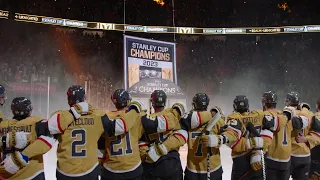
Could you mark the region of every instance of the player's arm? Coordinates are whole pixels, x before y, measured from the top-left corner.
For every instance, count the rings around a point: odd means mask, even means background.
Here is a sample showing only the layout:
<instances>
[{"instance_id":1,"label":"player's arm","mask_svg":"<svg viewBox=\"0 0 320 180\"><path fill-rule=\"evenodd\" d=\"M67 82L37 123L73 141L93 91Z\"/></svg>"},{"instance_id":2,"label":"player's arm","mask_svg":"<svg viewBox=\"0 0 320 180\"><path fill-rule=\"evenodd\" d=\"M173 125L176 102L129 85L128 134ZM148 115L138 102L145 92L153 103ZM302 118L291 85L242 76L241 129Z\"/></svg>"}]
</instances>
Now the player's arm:
<instances>
[{"instance_id":1,"label":"player's arm","mask_svg":"<svg viewBox=\"0 0 320 180\"><path fill-rule=\"evenodd\" d=\"M35 130L37 138L35 141L31 142L30 143L22 152L18 151L16 151L7 157L4 161L4 167L6 171L12 174L15 174L19 169L24 167L28 165L29 163L29 159L33 157L38 155L42 155L48 152L52 147L56 140L56 138L52 135L50 133L47 122L45 120L41 121L40 121L35 124ZM27 144L28 136L26 136L22 135L17 132L15 134L15 131L12 135L12 139L16 139L16 146L17 145ZM14 145L15 143L11 141L8 143Z\"/></svg>"},{"instance_id":2,"label":"player's arm","mask_svg":"<svg viewBox=\"0 0 320 180\"><path fill-rule=\"evenodd\" d=\"M52 135L50 132L47 121L45 119L44 121L40 121L36 123L36 131L37 139L26 147L22 152L22 154L23 154L29 158L31 158L38 155L42 155L46 153L51 149L53 145L56 141L56 135Z\"/></svg>"},{"instance_id":3,"label":"player's arm","mask_svg":"<svg viewBox=\"0 0 320 180\"><path fill-rule=\"evenodd\" d=\"M298 107L301 111L301 114L306 117L310 120L307 128L309 129L308 133L305 137L304 143L306 143L310 149L311 149L320 144L320 128L319 124L320 120L318 115L314 115L310 110L311 108L309 104L305 103L300 103ZM301 128L301 124L302 124L302 128L304 127L303 123L299 123ZM303 119L298 118L298 120L304 121L303 120Z\"/></svg>"},{"instance_id":4,"label":"player's arm","mask_svg":"<svg viewBox=\"0 0 320 180\"><path fill-rule=\"evenodd\" d=\"M130 111L126 113L121 117L114 119L110 119L106 114L102 116L101 117L102 125L105 133L106 133L110 136L116 136L124 134L130 130L134 125L136 122L135 120L141 116L140 112L135 111L137 110L131 109Z\"/></svg>"},{"instance_id":5,"label":"player's arm","mask_svg":"<svg viewBox=\"0 0 320 180\"><path fill-rule=\"evenodd\" d=\"M319 117L315 116L313 116L311 120L310 130L309 133L305 138L306 138L306 142L310 149L311 149L320 144L320 121Z\"/></svg>"},{"instance_id":6,"label":"player's arm","mask_svg":"<svg viewBox=\"0 0 320 180\"><path fill-rule=\"evenodd\" d=\"M78 119L82 116L81 115L90 113L91 114L93 110L90 104L89 104L85 102L81 102L72 106L69 111L58 111L51 116L48 120L48 124L49 130L51 134L59 134L64 132L74 120Z\"/></svg>"},{"instance_id":7,"label":"player's arm","mask_svg":"<svg viewBox=\"0 0 320 180\"><path fill-rule=\"evenodd\" d=\"M103 135L99 138L98 143L98 155L99 163L102 164L104 162L106 153L106 149L105 142L106 144L105 139L105 135Z\"/></svg>"},{"instance_id":8,"label":"player's arm","mask_svg":"<svg viewBox=\"0 0 320 180\"><path fill-rule=\"evenodd\" d=\"M149 147L149 145L145 137L146 136L142 136L139 140L139 149L141 160L144 162L146 159L148 155Z\"/></svg>"},{"instance_id":9,"label":"player's arm","mask_svg":"<svg viewBox=\"0 0 320 180\"><path fill-rule=\"evenodd\" d=\"M309 120L307 116L307 112L305 110L301 110L301 114L300 115L296 115L296 113L295 108L291 107L285 107L283 110L284 115L286 116L289 121L290 119L292 124L293 130L299 130L307 128L309 124Z\"/></svg>"},{"instance_id":10,"label":"player's arm","mask_svg":"<svg viewBox=\"0 0 320 180\"><path fill-rule=\"evenodd\" d=\"M223 132L220 133L222 134L213 134L201 136L201 140L202 140L204 145L208 147L213 147L218 148L222 145L225 144L229 146L230 148L234 148L238 143L240 140L243 133L241 132L243 131L242 124L240 121L231 115L227 117L227 121L226 122L227 126L225 127Z\"/></svg>"},{"instance_id":11,"label":"player's arm","mask_svg":"<svg viewBox=\"0 0 320 180\"><path fill-rule=\"evenodd\" d=\"M185 113L183 105L179 103L175 103L170 110L167 110L165 114L159 115L155 117L145 115L141 117L141 122L146 133L149 134L156 133L160 133L172 130L178 130L180 129L179 122L181 118L184 114Z\"/></svg>"},{"instance_id":12,"label":"player's arm","mask_svg":"<svg viewBox=\"0 0 320 180\"><path fill-rule=\"evenodd\" d=\"M31 144L39 140L40 140L45 144L43 145L48 145L51 149L52 144L55 142L55 138L50 134L47 124L48 125L46 120L41 120L36 122L34 126L35 130L33 131L34 133L12 131L7 133L5 137L3 135L1 143L5 143L7 149L8 148L13 148L20 150L24 149Z\"/></svg>"},{"instance_id":13,"label":"player's arm","mask_svg":"<svg viewBox=\"0 0 320 180\"><path fill-rule=\"evenodd\" d=\"M171 151L176 150L178 151L180 147L184 145L187 141L188 137L188 135L187 131L183 130L177 130L179 131L174 131L173 134L169 135L167 139L163 142L158 144L152 144L149 148L148 152L147 153L147 158L145 158L152 161L150 162L156 162L161 156L166 155Z\"/></svg>"},{"instance_id":14,"label":"player's arm","mask_svg":"<svg viewBox=\"0 0 320 180\"><path fill-rule=\"evenodd\" d=\"M272 132L278 132L285 127L288 121L287 117L285 115L277 114L279 115L265 114L263 118L262 125L262 129L266 129L271 131Z\"/></svg>"},{"instance_id":15,"label":"player's arm","mask_svg":"<svg viewBox=\"0 0 320 180\"><path fill-rule=\"evenodd\" d=\"M209 146L212 147L219 147L223 144L225 144L231 148L232 149L233 149L238 145L241 140L241 138L245 131L245 129L243 129L242 124L238 119L234 119L231 117L227 117L227 119L226 124L228 125L224 132L220 133L222 134L216 138L216 142L218 143L211 142L214 143L210 145L217 145L215 146ZM212 140L214 140L213 138Z\"/></svg>"}]
</instances>

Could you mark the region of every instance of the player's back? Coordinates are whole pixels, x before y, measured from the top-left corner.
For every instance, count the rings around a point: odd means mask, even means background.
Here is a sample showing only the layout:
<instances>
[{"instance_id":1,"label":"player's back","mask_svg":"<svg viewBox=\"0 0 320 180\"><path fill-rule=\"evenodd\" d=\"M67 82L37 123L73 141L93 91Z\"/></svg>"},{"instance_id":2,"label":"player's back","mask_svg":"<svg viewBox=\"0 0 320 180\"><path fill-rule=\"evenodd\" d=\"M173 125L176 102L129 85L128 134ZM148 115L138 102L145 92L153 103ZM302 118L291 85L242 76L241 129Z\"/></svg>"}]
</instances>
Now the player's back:
<instances>
[{"instance_id":1,"label":"player's back","mask_svg":"<svg viewBox=\"0 0 320 180\"><path fill-rule=\"evenodd\" d=\"M291 139L292 123L286 119L279 119L277 120L282 121L284 120L288 122L278 131L274 133L273 140L271 144L268 148L267 154L266 156L269 161L268 162L269 165L275 168L282 169L287 169L290 165L289 160L290 162L291 150ZM286 118L282 115L282 111L268 111L265 113L273 114L271 115L277 116L280 118Z\"/></svg>"},{"instance_id":2,"label":"player's back","mask_svg":"<svg viewBox=\"0 0 320 180\"><path fill-rule=\"evenodd\" d=\"M43 118L36 116L32 116L22 120L6 120L9 125L8 132L14 131L19 132L21 131L26 132L31 134L29 141L35 141L33 140L37 139L36 124L41 121L43 120ZM15 180L18 180L32 178L44 172L43 157L41 154L30 159L29 162L28 166L24 167L20 170L13 176L9 179Z\"/></svg>"},{"instance_id":3,"label":"player's back","mask_svg":"<svg viewBox=\"0 0 320 180\"><path fill-rule=\"evenodd\" d=\"M58 160L57 165L57 170L62 174L66 176L73 177L80 177L90 173L95 170L98 165L98 154L97 150L98 148L97 144L98 140L103 132L103 126L101 122L101 117L102 113L99 111L94 111L86 115L81 115L81 117L75 120L70 125L63 133L58 136L59 146L58 144L57 155ZM74 118L70 112L70 116L65 118Z\"/></svg>"},{"instance_id":4,"label":"player's back","mask_svg":"<svg viewBox=\"0 0 320 180\"><path fill-rule=\"evenodd\" d=\"M296 110L296 115L299 116L304 116L309 119L309 123L307 127L301 130L293 130L291 134L292 150L292 155L295 156L302 157L306 157L310 155L310 148L305 144L307 143L300 143L296 142L295 138L300 134L306 136L309 134L310 124L311 126L311 121L313 114L313 113L306 108L301 109L303 110Z\"/></svg>"},{"instance_id":5,"label":"player's back","mask_svg":"<svg viewBox=\"0 0 320 180\"><path fill-rule=\"evenodd\" d=\"M144 132L141 123L140 117L134 121L136 121L136 123L130 131L125 134L116 136L107 137L106 139L107 161L103 163L104 168L111 172L116 173L124 173L131 172L137 169L141 164L141 159L139 149L139 140L143 133ZM125 113L124 109L123 111L114 111L107 114L110 119L114 119L119 118ZM140 114L144 116L144 112ZM132 176L136 176L133 173Z\"/></svg>"},{"instance_id":6,"label":"player's back","mask_svg":"<svg viewBox=\"0 0 320 180\"><path fill-rule=\"evenodd\" d=\"M227 122L229 121L232 123L235 123L240 122L241 124L241 129L242 135L245 134L245 129L248 123L251 122L257 130L259 133L261 130L262 122L261 113L257 111L253 111L251 112L247 112L241 113L237 112L230 114L227 118ZM237 152L234 150L232 150L232 156L235 157L240 156L247 153L248 152ZM230 121L231 120L237 120L235 121Z\"/></svg>"},{"instance_id":7,"label":"player's back","mask_svg":"<svg viewBox=\"0 0 320 180\"><path fill-rule=\"evenodd\" d=\"M167 138L169 136L174 133L171 131L164 131L166 132L159 133L145 134L145 138L148 143L151 144L155 142L164 142ZM165 114L169 112L167 111L172 111L172 109L171 108L168 108L164 109L164 110L157 113L153 113L149 115L150 118L154 118L158 116L164 115ZM179 125L179 124L178 120L179 121L177 118L177 125ZM164 125L159 125L159 127L163 128L164 127L160 127ZM163 117L164 119L167 117Z\"/></svg>"},{"instance_id":8,"label":"player's back","mask_svg":"<svg viewBox=\"0 0 320 180\"><path fill-rule=\"evenodd\" d=\"M205 127L207 123L206 123L199 127L192 129L191 128L188 132L188 146L187 165L187 169L190 171L194 173L201 174L207 173L207 150L208 150L201 142L200 137L205 131ZM218 148L211 148L211 152L214 154L210 157L210 165L211 172L217 171L221 167L220 152ZM219 134L220 129L224 124L224 119L221 118L213 128L211 132L215 134ZM201 120L207 119L206 121L208 122L212 117L211 112L207 111L203 112L201 112ZM218 176L213 174L212 174L212 176ZM222 168L220 173L222 174Z\"/></svg>"}]
</instances>

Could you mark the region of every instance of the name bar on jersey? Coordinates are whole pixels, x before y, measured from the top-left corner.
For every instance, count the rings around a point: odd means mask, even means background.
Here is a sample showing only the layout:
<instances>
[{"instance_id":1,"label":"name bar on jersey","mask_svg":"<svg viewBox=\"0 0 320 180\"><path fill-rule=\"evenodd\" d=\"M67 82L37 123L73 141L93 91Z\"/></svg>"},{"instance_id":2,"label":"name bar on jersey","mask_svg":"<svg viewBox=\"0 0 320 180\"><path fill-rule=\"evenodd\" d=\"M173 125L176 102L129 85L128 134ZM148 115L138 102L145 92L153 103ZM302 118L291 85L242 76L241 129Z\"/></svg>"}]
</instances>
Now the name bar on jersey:
<instances>
[{"instance_id":1,"label":"name bar on jersey","mask_svg":"<svg viewBox=\"0 0 320 180\"><path fill-rule=\"evenodd\" d=\"M146 33L167 33L190 34L217 35L238 34L269 34L292 33L299 33L316 32L320 32L320 25L309 25L297 26L275 27L254 27L232 28L207 28L185 27L154 26L135 25L123 24L108 23L94 22L90 22L74 20L58 18L25 14L15 13L14 20L27 22L47 24L54 25L71 27L102 30L120 31L124 31ZM8 19L9 15L9 12L0 10L0 18Z\"/></svg>"}]
</instances>

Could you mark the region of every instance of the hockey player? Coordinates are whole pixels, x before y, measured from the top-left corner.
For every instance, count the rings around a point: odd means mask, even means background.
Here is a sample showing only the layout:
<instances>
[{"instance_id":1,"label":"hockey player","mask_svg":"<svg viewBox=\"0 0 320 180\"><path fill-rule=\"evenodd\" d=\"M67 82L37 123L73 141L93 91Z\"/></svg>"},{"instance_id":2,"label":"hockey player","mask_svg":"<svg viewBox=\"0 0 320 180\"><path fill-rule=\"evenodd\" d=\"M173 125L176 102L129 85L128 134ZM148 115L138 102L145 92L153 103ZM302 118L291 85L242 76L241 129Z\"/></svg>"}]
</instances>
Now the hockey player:
<instances>
[{"instance_id":1,"label":"hockey player","mask_svg":"<svg viewBox=\"0 0 320 180\"><path fill-rule=\"evenodd\" d=\"M315 146L316 142L319 138L316 134L310 133L311 125L311 121L313 114L308 109L309 106L305 103L300 103L300 95L296 92L291 92L286 95L286 100L285 102L286 106L294 107L296 110L296 117L301 120L302 123L298 126L303 126L297 130L294 130L291 134L292 151L291 154L291 174L293 179L304 180L308 179L309 175L310 166L311 158L310 153L310 149ZM308 140L305 142L300 142L300 139L304 137L308 137ZM302 106L299 109L299 103Z\"/></svg>"},{"instance_id":2,"label":"hockey player","mask_svg":"<svg viewBox=\"0 0 320 180\"><path fill-rule=\"evenodd\" d=\"M318 145L312 149L311 152L311 161L310 174L309 179L312 180L319 180L320 178L320 158L319 154L320 150L320 145ZM312 130L310 133L320 136L320 97L317 101L316 105L316 109L317 113L316 112L312 119Z\"/></svg>"},{"instance_id":3,"label":"hockey player","mask_svg":"<svg viewBox=\"0 0 320 180\"><path fill-rule=\"evenodd\" d=\"M140 180L142 173L142 169L138 145L139 135L135 133L137 129L133 127L126 134L115 136L111 136L103 138L103 140L100 140L99 150L107 151L107 153L103 153L106 155L106 159L103 163L101 179L106 180L132 180ZM111 97L111 100L116 107L117 111L112 111L106 114L112 119L123 116L127 110L128 105L131 101L131 96L128 92L123 89L117 89ZM137 121L138 124L138 118Z\"/></svg>"},{"instance_id":4,"label":"hockey player","mask_svg":"<svg viewBox=\"0 0 320 180\"><path fill-rule=\"evenodd\" d=\"M127 128L131 128L135 122L131 120L140 116L136 111L142 111L141 107L137 103L133 105L135 110L130 111L121 119L110 120L108 116L101 111L92 109L90 105L84 102L85 100L85 90L80 86L71 86L68 90L67 94L70 107L70 111L57 111L46 121L41 129L46 133L58 136L59 144L57 152L58 159L57 170L57 179L97 179L100 172L98 168L97 145L97 141L104 131L110 135L119 135L128 132ZM23 159L27 162L34 157L42 155L50 150L53 145L48 142L48 138L40 136L38 139L28 146L21 152L14 153L12 159L20 161L14 161L12 171L16 171L28 165L25 163L20 163Z\"/></svg>"},{"instance_id":5,"label":"hockey player","mask_svg":"<svg viewBox=\"0 0 320 180\"><path fill-rule=\"evenodd\" d=\"M166 131L156 133L149 127L144 126L145 133L141 140L139 144L143 163L143 180L183 180L183 172L178 152L179 148L185 144L188 138L188 134L183 131L179 130L175 131L171 131L167 128L165 123L158 124L162 129L166 129ZM163 117L160 119L165 119L166 117L162 116L169 110L165 109L167 97L164 91L160 90L156 90L151 94L151 98L150 100L155 113L148 115L152 119L158 119L155 117ZM182 106L178 104L176 107L181 114L185 113ZM180 129L180 126L177 122L177 129Z\"/></svg>"},{"instance_id":6,"label":"hockey player","mask_svg":"<svg viewBox=\"0 0 320 180\"><path fill-rule=\"evenodd\" d=\"M4 105L6 97L5 93L5 89L4 86L0 85L0 106L2 107ZM0 110L0 121L4 119L4 116L2 112Z\"/></svg>"},{"instance_id":7,"label":"hockey player","mask_svg":"<svg viewBox=\"0 0 320 180\"><path fill-rule=\"evenodd\" d=\"M214 135L202 136L201 138L204 144L210 147L219 147L223 144L227 144L232 150L233 163L232 174L232 179L236 180L241 179L262 179L262 155L260 149L266 150L266 149L271 143L273 136L272 129L276 129L277 125L274 121L275 117L271 118L271 121L267 120L264 113L261 111L256 111L256 110L249 112L249 102L246 96L240 95L235 98L233 106L235 112L227 117L227 121L228 127L221 135ZM252 123L260 134L261 137L254 137L250 134L246 128L249 122Z\"/></svg>"},{"instance_id":8,"label":"hockey player","mask_svg":"<svg viewBox=\"0 0 320 180\"><path fill-rule=\"evenodd\" d=\"M267 175L267 180L280 180L289 179L290 175L290 166L291 144L291 132L294 128L296 130L303 127L296 126L302 122L297 118L290 118L295 115L295 109L291 107L285 107L283 111L276 110L277 100L277 96L275 92L271 91L268 91L263 94L261 103L262 101L263 110L273 115L278 117L277 122L279 125L279 130L274 130L274 137L272 143L268 148L266 155Z\"/></svg>"},{"instance_id":9,"label":"hockey player","mask_svg":"<svg viewBox=\"0 0 320 180\"><path fill-rule=\"evenodd\" d=\"M192 104L193 110L183 118L180 120L181 128L187 132L188 132L188 145L187 166L185 170L185 180L202 180L207 178L207 147L203 146L200 137L204 133L206 125L218 111L221 115L222 113L219 108L215 107L211 109L211 112L206 110L209 104L209 97L204 93L197 93L193 98ZM211 153L213 154L210 158L210 180L222 180L222 174L223 172L221 164L219 148L211 148ZM219 134L220 129L224 126L224 120L222 117L213 128L212 131L215 134Z\"/></svg>"},{"instance_id":10,"label":"hockey player","mask_svg":"<svg viewBox=\"0 0 320 180\"><path fill-rule=\"evenodd\" d=\"M2 177L11 179L16 180L24 179L37 180L44 180L45 178L44 172L43 159L42 155L36 156L29 159L19 152L23 150L24 147L28 145L28 142L33 141L39 137L42 138L42 130L43 118L35 116L31 116L32 110L32 106L31 101L24 97L18 97L13 99L11 106L11 109L14 116L12 120L5 120L1 122L2 144L3 152L9 153L4 161L4 165L0 169L1 173L0 174ZM52 146L55 140L46 138L48 143ZM16 164L21 164L23 167L20 171Z\"/></svg>"},{"instance_id":11,"label":"hockey player","mask_svg":"<svg viewBox=\"0 0 320 180\"><path fill-rule=\"evenodd\" d=\"M129 132L123 135L108 137L106 141L107 159L103 165L102 179L109 180L141 180L143 170L141 164L141 159L139 151L139 147L138 143L141 136L144 134L145 130L143 129L148 129L150 133L160 133L172 129L172 127L176 127L181 116L180 111L182 106L178 104L174 104L172 109L167 109L165 113L162 115L157 116L151 119L143 113L141 113L141 118L137 120L135 125L131 128ZM116 114L125 110L128 104L127 102L130 96L128 92L124 90L120 89L121 90L116 90L112 97L112 100L118 111L112 112L112 113ZM149 157L149 153L153 152L151 150L145 155ZM151 156L153 157L156 155L152 154Z\"/></svg>"},{"instance_id":12,"label":"hockey player","mask_svg":"<svg viewBox=\"0 0 320 180\"><path fill-rule=\"evenodd\" d=\"M108 113L107 113L110 118L113 119L120 117L125 114L128 109L127 107L131 102L132 99L130 94L126 91L123 89L118 89L114 91L114 92L111 96L111 101L114 105L116 107L117 111L112 111ZM105 163L106 160L108 160L108 157L106 153L106 147L109 147L110 144L106 144L106 139L105 134L102 136L101 136L98 142L98 144L99 152L98 150L99 159L101 162L101 164ZM122 138L121 141L123 141Z\"/></svg>"}]
</instances>

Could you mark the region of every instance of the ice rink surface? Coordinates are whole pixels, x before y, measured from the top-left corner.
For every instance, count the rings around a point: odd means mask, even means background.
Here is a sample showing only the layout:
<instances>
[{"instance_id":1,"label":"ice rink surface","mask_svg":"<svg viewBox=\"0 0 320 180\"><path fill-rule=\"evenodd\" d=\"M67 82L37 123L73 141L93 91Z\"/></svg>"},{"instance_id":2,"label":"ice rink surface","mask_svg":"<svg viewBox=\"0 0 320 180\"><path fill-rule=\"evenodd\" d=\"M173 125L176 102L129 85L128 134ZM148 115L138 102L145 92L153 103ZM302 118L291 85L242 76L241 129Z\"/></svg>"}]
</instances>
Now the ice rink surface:
<instances>
[{"instance_id":1,"label":"ice rink surface","mask_svg":"<svg viewBox=\"0 0 320 180\"><path fill-rule=\"evenodd\" d=\"M44 156L44 162L46 179L49 180L55 180L56 164L56 151L57 145L55 144L53 148L46 154ZM229 148L225 147L221 147L220 149L222 158L222 164L224 172L223 175L223 180L230 180L231 170L232 166L231 151ZM186 145L180 149L180 154L183 167L184 169L186 165L187 151L187 147Z\"/></svg>"}]
</instances>

